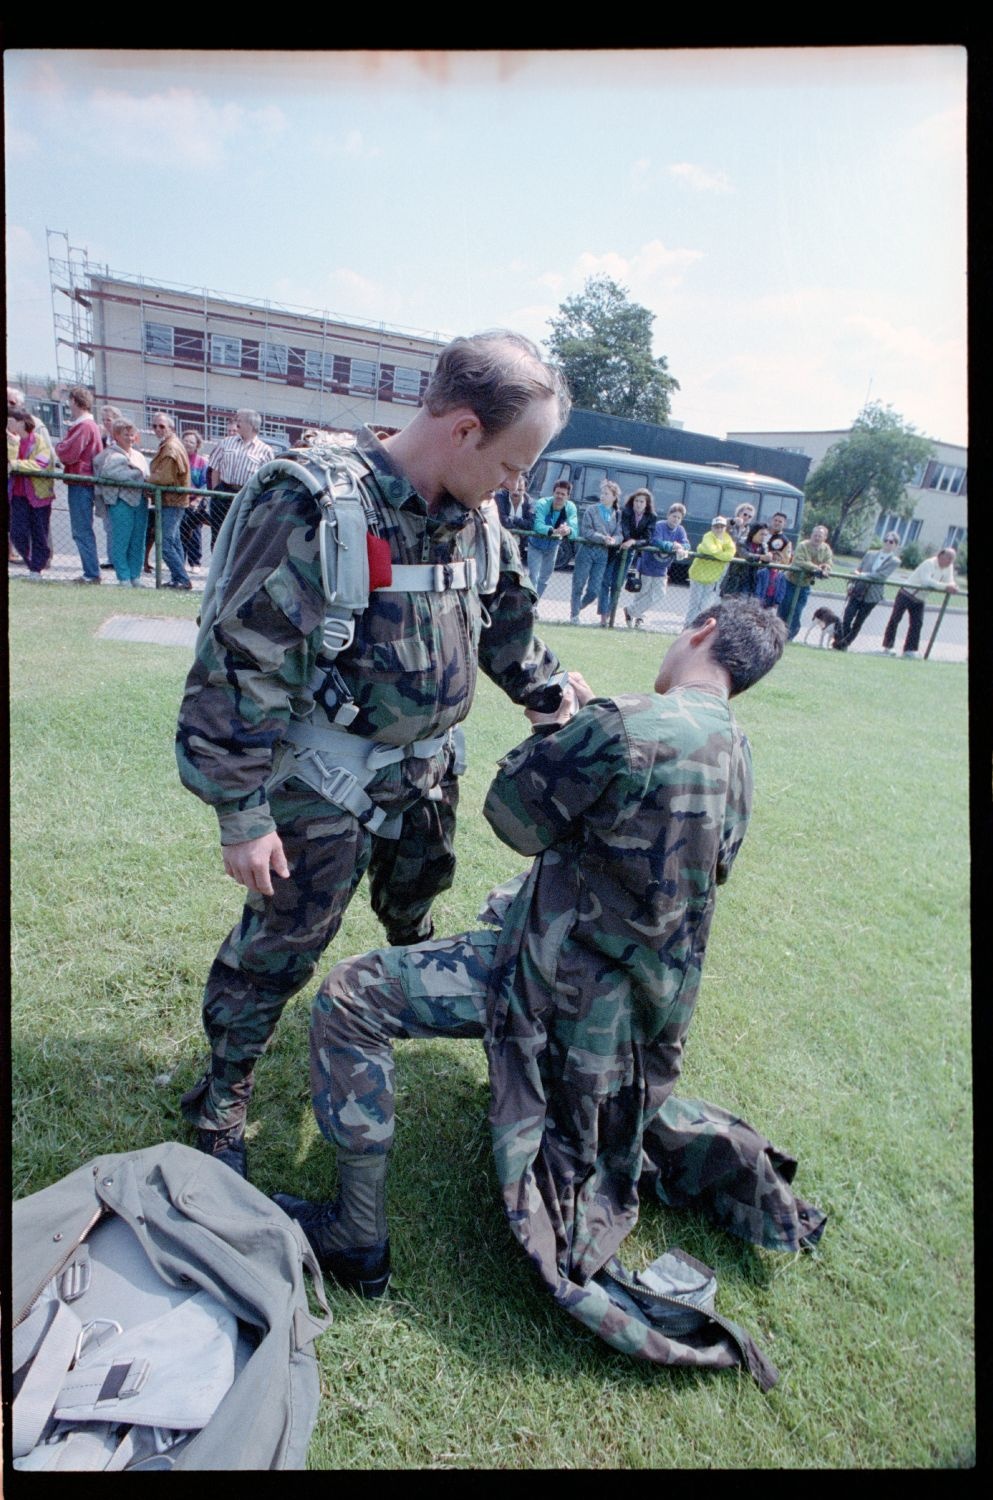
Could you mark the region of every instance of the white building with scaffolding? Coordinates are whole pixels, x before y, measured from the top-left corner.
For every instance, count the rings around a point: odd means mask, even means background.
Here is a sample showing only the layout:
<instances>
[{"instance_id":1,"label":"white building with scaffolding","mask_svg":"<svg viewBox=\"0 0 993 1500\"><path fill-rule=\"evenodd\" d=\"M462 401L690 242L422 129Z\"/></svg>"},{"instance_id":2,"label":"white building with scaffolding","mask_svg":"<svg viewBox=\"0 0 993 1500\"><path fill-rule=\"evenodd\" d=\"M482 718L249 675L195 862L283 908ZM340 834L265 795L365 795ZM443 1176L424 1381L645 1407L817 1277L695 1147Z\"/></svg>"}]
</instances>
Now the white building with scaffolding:
<instances>
[{"instance_id":1,"label":"white building with scaffolding","mask_svg":"<svg viewBox=\"0 0 993 1500\"><path fill-rule=\"evenodd\" d=\"M80 383L94 391L96 402L117 404L141 429L148 429L153 411L165 410L180 431L194 427L209 441L224 436L237 409L255 409L262 415L262 437L279 447L295 443L306 426L349 431L364 423L392 432L404 427L419 404L445 339L435 333L356 321L347 317L116 272L89 261L86 250L70 246L67 234L47 231L58 377L64 388Z\"/></svg>"}]
</instances>

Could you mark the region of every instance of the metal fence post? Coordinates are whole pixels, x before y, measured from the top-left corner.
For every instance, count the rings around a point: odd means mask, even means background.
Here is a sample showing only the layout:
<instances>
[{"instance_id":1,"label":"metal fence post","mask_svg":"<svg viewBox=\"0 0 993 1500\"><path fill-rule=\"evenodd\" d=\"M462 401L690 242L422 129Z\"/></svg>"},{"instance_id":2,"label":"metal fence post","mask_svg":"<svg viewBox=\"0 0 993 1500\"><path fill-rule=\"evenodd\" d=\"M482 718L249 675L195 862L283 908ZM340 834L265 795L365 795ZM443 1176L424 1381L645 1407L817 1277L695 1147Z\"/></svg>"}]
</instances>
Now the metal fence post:
<instances>
[{"instance_id":1,"label":"metal fence post","mask_svg":"<svg viewBox=\"0 0 993 1500\"><path fill-rule=\"evenodd\" d=\"M162 588L162 516L161 512L162 500L162 488L156 485L154 505L155 515L154 529L155 539L155 589Z\"/></svg>"},{"instance_id":2,"label":"metal fence post","mask_svg":"<svg viewBox=\"0 0 993 1500\"><path fill-rule=\"evenodd\" d=\"M946 590L939 609L931 634L924 652L924 659L929 659L932 647L937 636L942 621L946 612L950 598L950 592Z\"/></svg>"},{"instance_id":3,"label":"metal fence post","mask_svg":"<svg viewBox=\"0 0 993 1500\"><path fill-rule=\"evenodd\" d=\"M620 601L626 577L629 571L634 549L629 547L623 551L617 566L616 588L612 588L612 602L609 620L609 628L613 629L618 605ZM614 567L614 560L612 556L608 555L607 569ZM620 551L618 547L609 551Z\"/></svg>"}]
</instances>

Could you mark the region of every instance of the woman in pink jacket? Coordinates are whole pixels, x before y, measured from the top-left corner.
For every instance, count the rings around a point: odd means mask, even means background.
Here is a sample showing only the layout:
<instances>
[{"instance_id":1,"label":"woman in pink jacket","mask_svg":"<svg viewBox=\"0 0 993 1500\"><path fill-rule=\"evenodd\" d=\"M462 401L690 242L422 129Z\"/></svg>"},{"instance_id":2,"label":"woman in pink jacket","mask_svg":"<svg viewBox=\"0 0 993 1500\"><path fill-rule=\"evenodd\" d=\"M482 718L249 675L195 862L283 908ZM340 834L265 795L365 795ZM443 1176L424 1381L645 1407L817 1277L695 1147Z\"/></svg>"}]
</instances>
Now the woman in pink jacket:
<instances>
[{"instance_id":1,"label":"woman in pink jacket","mask_svg":"<svg viewBox=\"0 0 993 1500\"><path fill-rule=\"evenodd\" d=\"M46 435L31 412L26 407L15 407L9 413L9 424L18 440L17 462L32 472L10 474L10 540L28 567L28 577L37 580L51 559L50 532L51 510L54 496L54 481L50 476L55 456Z\"/></svg>"}]
</instances>

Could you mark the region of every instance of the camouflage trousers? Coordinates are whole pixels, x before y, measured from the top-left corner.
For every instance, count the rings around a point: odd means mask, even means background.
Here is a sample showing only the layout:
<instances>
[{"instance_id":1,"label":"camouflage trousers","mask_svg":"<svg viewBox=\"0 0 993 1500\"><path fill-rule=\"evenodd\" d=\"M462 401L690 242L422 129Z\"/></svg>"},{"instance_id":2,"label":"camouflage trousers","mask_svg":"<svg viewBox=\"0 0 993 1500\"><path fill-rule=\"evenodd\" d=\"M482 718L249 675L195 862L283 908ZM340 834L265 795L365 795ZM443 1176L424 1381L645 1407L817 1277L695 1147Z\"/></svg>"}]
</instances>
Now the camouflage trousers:
<instances>
[{"instance_id":1,"label":"camouflage trousers","mask_svg":"<svg viewBox=\"0 0 993 1500\"><path fill-rule=\"evenodd\" d=\"M255 1063L265 1050L287 1002L313 976L321 956L334 937L361 877L368 870L371 905L392 943L415 942L432 931L429 913L434 897L451 886L455 869L454 841L458 780L451 772L441 781L441 800L419 799L405 814L399 840L375 838L355 819L292 779L272 794L270 804L290 869L289 878L273 880L273 897L249 893L239 922L225 939L211 967L203 996L203 1022L212 1052L208 1076L182 1100L183 1115L199 1128L232 1128L244 1123Z\"/></svg>"},{"instance_id":2,"label":"camouflage trousers","mask_svg":"<svg viewBox=\"0 0 993 1500\"><path fill-rule=\"evenodd\" d=\"M397 1039L432 1037L481 1038L486 1034L486 989L500 933L494 929L484 929L408 947L378 950L337 964L323 983L314 1002L311 1031L311 1087L315 1114L323 1136L346 1151L387 1154L394 1135L394 1068L392 1044Z\"/></svg>"}]
</instances>

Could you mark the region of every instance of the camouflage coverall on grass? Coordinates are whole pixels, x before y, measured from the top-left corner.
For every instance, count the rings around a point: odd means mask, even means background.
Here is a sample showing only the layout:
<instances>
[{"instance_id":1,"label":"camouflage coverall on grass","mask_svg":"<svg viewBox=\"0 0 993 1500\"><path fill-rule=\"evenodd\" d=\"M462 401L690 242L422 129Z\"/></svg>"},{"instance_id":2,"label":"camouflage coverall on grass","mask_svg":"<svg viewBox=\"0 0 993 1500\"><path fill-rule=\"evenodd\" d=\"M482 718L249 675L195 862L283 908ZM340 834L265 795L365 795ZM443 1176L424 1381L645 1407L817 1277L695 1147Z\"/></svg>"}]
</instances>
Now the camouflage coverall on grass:
<instances>
[{"instance_id":1,"label":"camouflage coverall on grass","mask_svg":"<svg viewBox=\"0 0 993 1500\"><path fill-rule=\"evenodd\" d=\"M605 1266L627 1276L612 1258L638 1217L639 1192L652 1191L665 1205L702 1207L723 1227L768 1249L795 1250L818 1239L825 1215L795 1197L789 1186L796 1164L740 1119L706 1103L671 1098L697 996L717 885L726 880L747 826L751 797L750 754L722 693L683 687L666 694L595 700L559 730L536 734L506 757L486 799L485 814L500 838L522 853L540 853L527 875L492 895L486 917L498 925L408 949L384 950L338 964L318 994L312 1019L311 1068L315 1112L324 1136L348 1151L387 1152L394 1134L392 1040L402 1037L473 1036L485 1039L491 1083L490 1119L497 1170L509 1223L558 1302L618 1348L661 1363L721 1366L744 1363L765 1387L776 1375L746 1333L714 1315L678 1339L625 1303Z\"/></svg>"},{"instance_id":2,"label":"camouflage coverall on grass","mask_svg":"<svg viewBox=\"0 0 993 1500\"><path fill-rule=\"evenodd\" d=\"M183 1098L184 1114L202 1129L237 1127L244 1120L255 1061L265 1049L288 999L311 977L367 867L372 905L394 943L430 934L430 903L453 882L457 781L451 744L428 757L403 759L378 769L365 791L375 807L403 819L398 839L373 835L364 816L329 803L294 776L268 790L290 720L306 720L313 711L326 606L318 541L319 505L302 482L290 476L267 478L264 467L232 506L231 527L244 513L227 584L215 619L201 635L180 711L176 753L182 781L218 813L222 845L280 832L291 876L273 879L274 897L249 893L241 919L220 948L206 984L202 1013L212 1052L210 1076ZM553 712L561 700L558 659L533 636L534 592L511 536L501 531L499 579L483 610L476 589L451 587L446 592L371 593L350 645L332 663L358 711L347 733L394 748L446 734L466 717L474 695L478 665L519 705ZM284 457L351 472L369 502L374 530L387 541L393 563L446 565L474 557L483 519L447 496L432 510L394 468L383 445L365 429L355 448L311 449Z\"/></svg>"}]
</instances>

